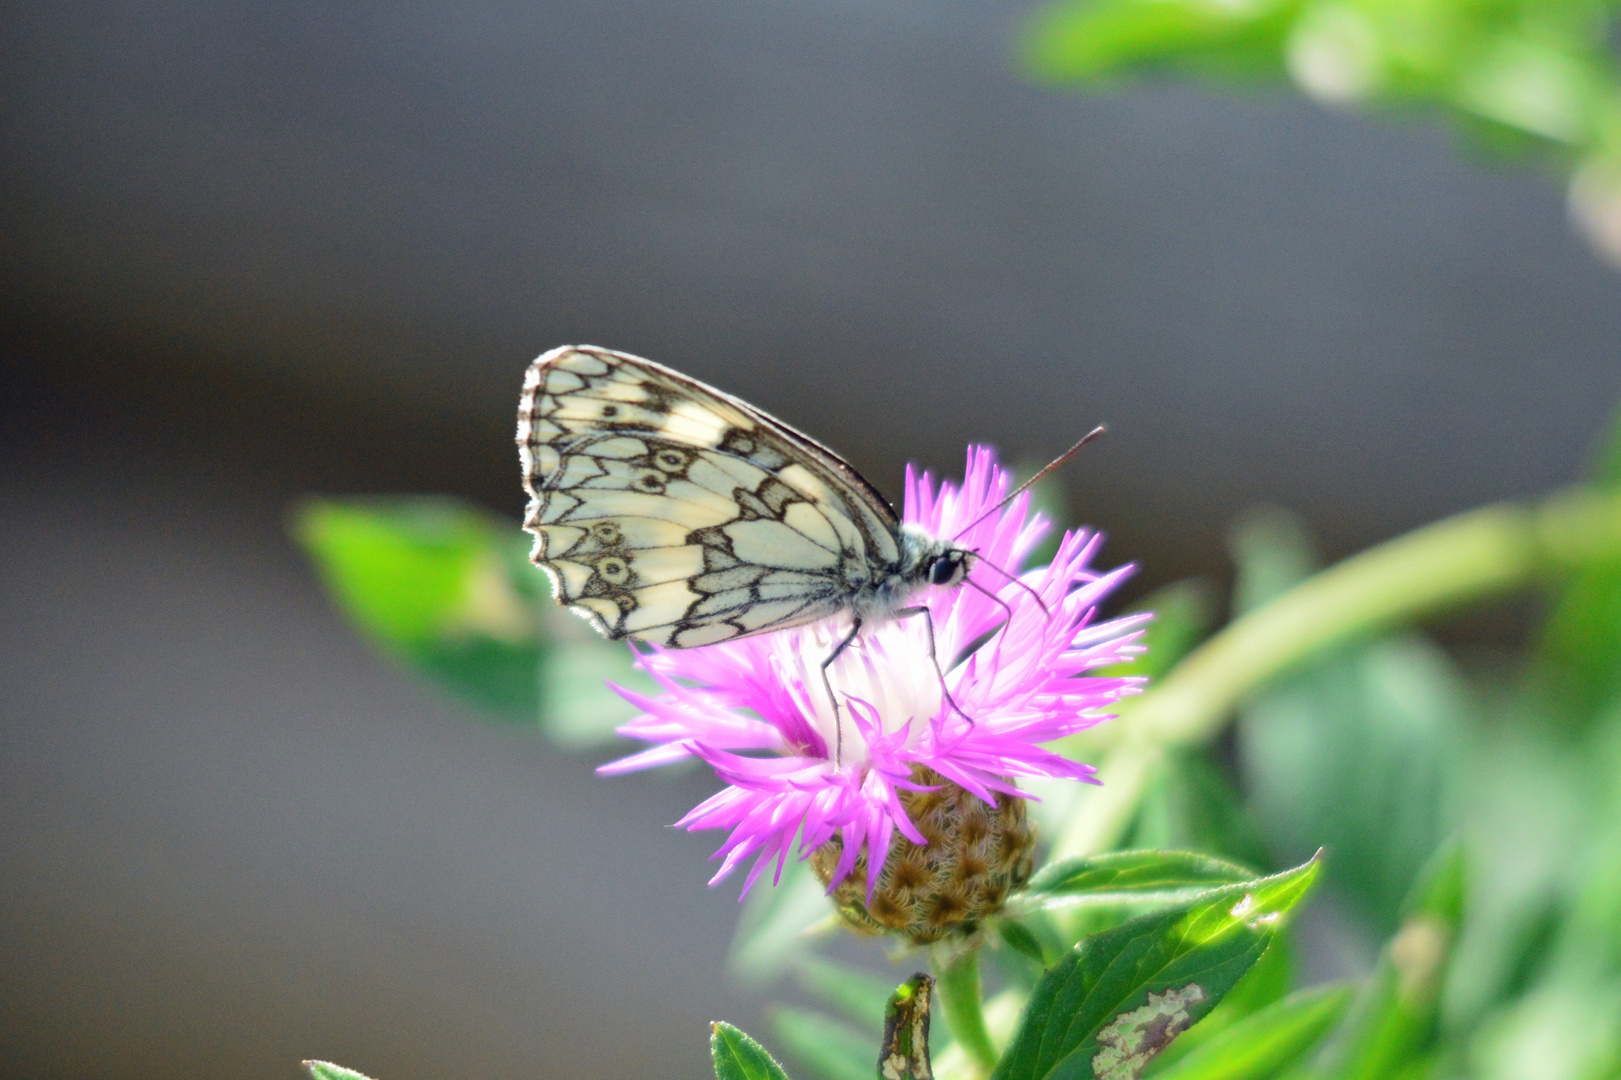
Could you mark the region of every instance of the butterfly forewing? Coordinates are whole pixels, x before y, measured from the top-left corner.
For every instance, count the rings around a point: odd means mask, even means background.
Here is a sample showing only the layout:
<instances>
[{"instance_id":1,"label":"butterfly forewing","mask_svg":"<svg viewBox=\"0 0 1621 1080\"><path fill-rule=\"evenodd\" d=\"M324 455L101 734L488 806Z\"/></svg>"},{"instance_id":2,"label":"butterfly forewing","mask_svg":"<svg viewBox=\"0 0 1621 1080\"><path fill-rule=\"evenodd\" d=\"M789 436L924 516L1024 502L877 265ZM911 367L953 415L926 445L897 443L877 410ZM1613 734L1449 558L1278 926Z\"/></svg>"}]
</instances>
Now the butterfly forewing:
<instances>
[{"instance_id":1,"label":"butterfly forewing","mask_svg":"<svg viewBox=\"0 0 1621 1080\"><path fill-rule=\"evenodd\" d=\"M552 577L557 596L612 638L631 636L673 647L695 646L813 621L844 609L862 587L893 572L899 558L894 511L852 468L823 446L749 405L652 362L606 349L562 346L536 359L526 376L517 432L526 489L531 496L524 526L537 535L532 559Z\"/></svg>"}]
</instances>

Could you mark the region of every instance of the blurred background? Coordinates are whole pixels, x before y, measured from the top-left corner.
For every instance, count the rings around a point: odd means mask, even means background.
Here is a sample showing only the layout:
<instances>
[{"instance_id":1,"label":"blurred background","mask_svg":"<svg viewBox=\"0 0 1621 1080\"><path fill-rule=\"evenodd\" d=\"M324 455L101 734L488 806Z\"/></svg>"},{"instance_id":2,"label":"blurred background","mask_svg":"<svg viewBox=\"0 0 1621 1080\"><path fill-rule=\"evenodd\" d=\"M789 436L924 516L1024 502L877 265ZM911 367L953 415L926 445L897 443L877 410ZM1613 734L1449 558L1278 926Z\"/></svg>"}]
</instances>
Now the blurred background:
<instances>
[{"instance_id":1,"label":"blurred background","mask_svg":"<svg viewBox=\"0 0 1621 1080\"><path fill-rule=\"evenodd\" d=\"M715 838L667 828L714 785L697 774L596 781L609 750L575 755L483 718L367 649L334 610L288 532L288 507L305 494L449 492L515 520L522 503L511 429L523 367L546 347L582 341L644 354L742 396L827 441L894 497L907 460L955 474L967 442L992 442L1014 461L1042 461L1099 421L1112 430L1063 474L1073 513L1109 534L1108 560L1141 566L1133 594L1190 575L1229 580L1225 533L1236 513L1265 502L1298 511L1333 558L1454 510L1569 483L1621 393L1621 280L1568 228L1563 180L1542 163L1490 158L1423 113L1395 119L1323 109L1280 88L1233 93L1162 79L1082 95L1021 76L1015 46L1033 4L960 2L251 5L155 0L143 4L8 4L0 40L0 456L0 1068L7 1076L293 1076L300 1057L330 1057L386 1078L703 1076L707 1020L752 1025L759 1007L722 974L737 887L704 888ZM1519 632L1514 608L1449 623L1454 646L1493 645Z\"/></svg>"}]
</instances>

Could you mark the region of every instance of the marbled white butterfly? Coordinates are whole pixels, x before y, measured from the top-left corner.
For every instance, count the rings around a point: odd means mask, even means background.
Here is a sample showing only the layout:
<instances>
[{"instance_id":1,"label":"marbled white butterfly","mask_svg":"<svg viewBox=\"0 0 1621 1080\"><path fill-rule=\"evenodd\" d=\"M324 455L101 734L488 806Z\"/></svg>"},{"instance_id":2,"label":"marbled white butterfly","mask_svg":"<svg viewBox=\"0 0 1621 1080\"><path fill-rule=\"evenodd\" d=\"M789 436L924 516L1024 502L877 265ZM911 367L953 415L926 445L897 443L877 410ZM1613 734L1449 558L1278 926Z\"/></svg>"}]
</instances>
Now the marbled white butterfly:
<instances>
[{"instance_id":1,"label":"marbled white butterfly","mask_svg":"<svg viewBox=\"0 0 1621 1080\"><path fill-rule=\"evenodd\" d=\"M663 366L622 352L587 346L561 346L538 357L526 372L516 436L529 503L523 526L536 535L531 559L549 574L556 597L610 639L631 638L682 649L792 627L848 611L852 624L823 669L855 638L864 622L928 612L907 602L928 586L959 586L977 561L975 552L902 523L892 507L855 469L828 448L758 408Z\"/></svg>"}]
</instances>

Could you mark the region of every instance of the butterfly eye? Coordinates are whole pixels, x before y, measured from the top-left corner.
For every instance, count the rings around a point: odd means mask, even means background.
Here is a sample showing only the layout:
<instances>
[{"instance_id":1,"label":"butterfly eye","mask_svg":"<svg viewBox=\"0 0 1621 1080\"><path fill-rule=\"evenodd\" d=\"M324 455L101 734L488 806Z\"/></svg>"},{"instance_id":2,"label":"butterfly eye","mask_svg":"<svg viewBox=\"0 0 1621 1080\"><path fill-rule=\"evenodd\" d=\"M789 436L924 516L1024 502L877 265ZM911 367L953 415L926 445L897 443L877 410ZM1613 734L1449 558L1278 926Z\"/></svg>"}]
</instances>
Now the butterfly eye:
<instances>
[{"instance_id":1,"label":"butterfly eye","mask_svg":"<svg viewBox=\"0 0 1621 1080\"><path fill-rule=\"evenodd\" d=\"M956 579L961 563L959 558L949 555L939 557L934 560L930 568L929 577L930 584L937 585L945 585L950 584Z\"/></svg>"}]
</instances>

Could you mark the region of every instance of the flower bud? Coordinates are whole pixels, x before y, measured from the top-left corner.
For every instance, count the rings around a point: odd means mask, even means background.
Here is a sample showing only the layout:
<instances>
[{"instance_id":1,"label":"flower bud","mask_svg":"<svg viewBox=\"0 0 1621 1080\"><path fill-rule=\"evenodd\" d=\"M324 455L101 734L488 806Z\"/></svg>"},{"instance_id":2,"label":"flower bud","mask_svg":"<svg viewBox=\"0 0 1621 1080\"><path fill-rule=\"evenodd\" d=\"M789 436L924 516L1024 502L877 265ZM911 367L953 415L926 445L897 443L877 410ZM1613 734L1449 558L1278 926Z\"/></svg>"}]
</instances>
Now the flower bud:
<instances>
[{"instance_id":1,"label":"flower bud","mask_svg":"<svg viewBox=\"0 0 1621 1080\"><path fill-rule=\"evenodd\" d=\"M1036 828L1027 818L1025 799L1000 793L993 806L927 768L914 768L912 779L936 790L898 792L908 816L928 843L921 846L901 836L894 836L869 903L867 897L868 853L864 845L851 871L829 894L847 923L862 934L896 933L921 946L952 934L972 932L981 921L1000 910L1010 892L1025 885L1032 870ZM836 835L811 854L811 865L824 884L829 882L843 852L842 838Z\"/></svg>"}]
</instances>

